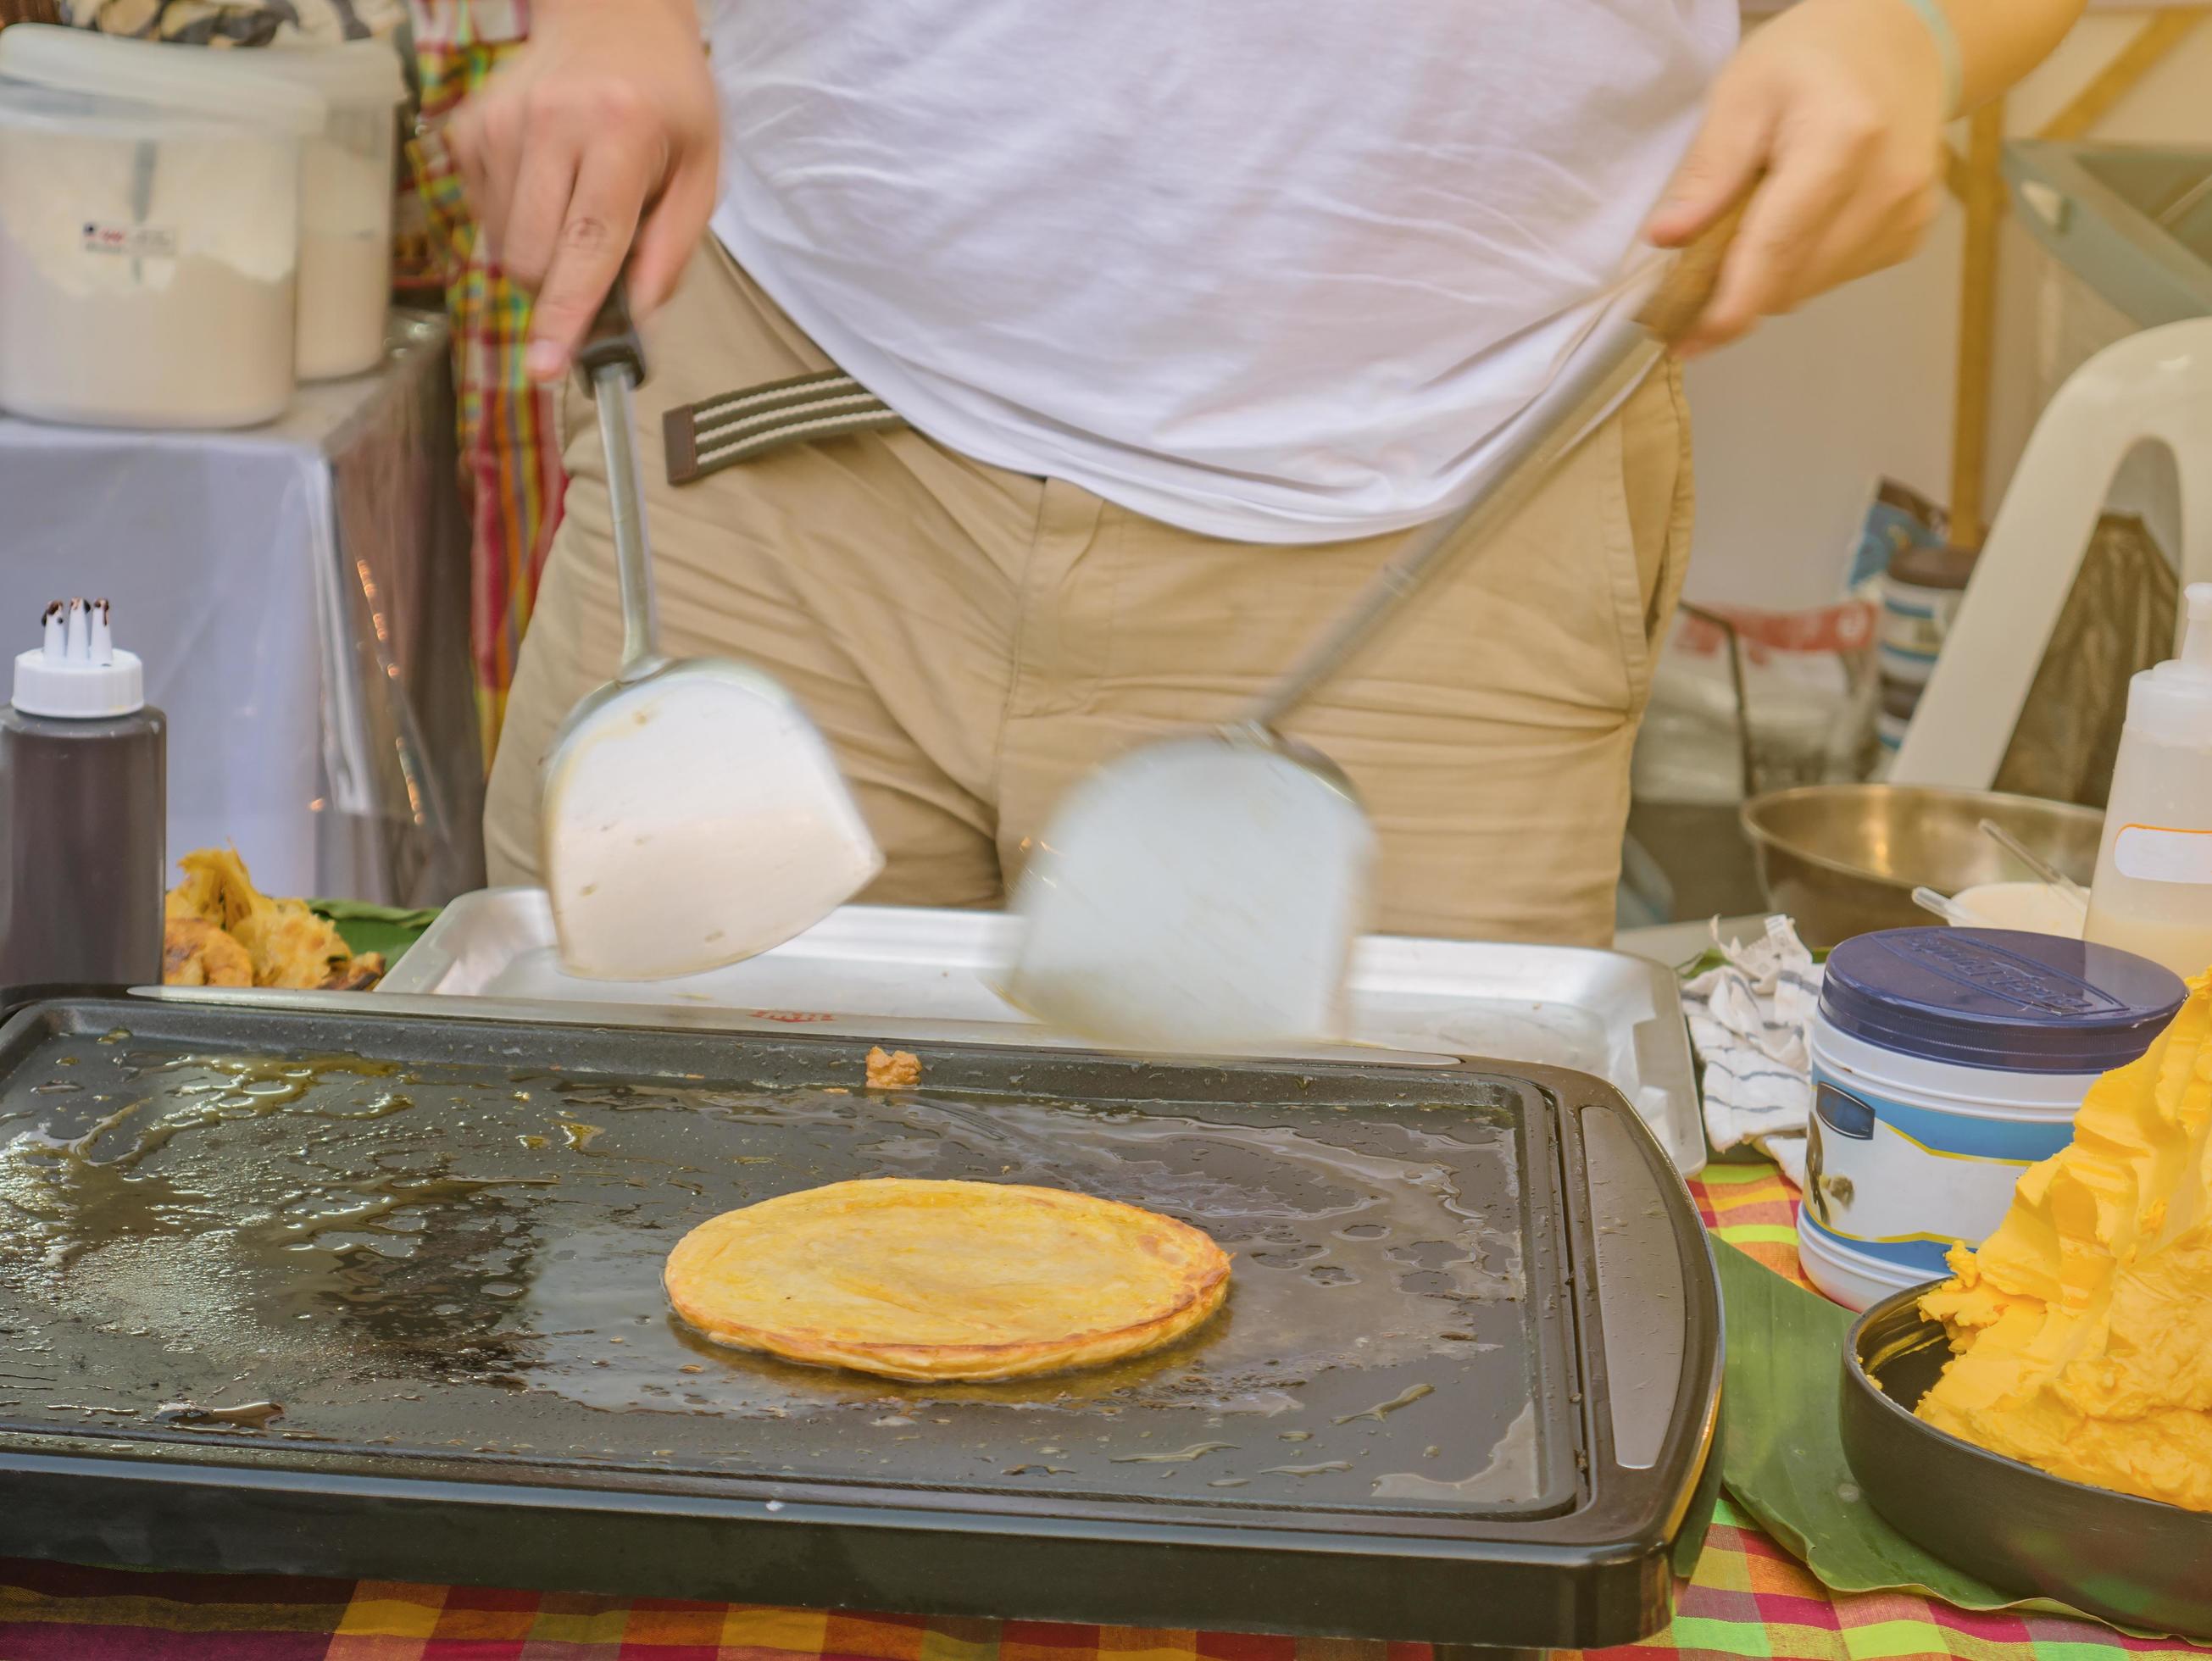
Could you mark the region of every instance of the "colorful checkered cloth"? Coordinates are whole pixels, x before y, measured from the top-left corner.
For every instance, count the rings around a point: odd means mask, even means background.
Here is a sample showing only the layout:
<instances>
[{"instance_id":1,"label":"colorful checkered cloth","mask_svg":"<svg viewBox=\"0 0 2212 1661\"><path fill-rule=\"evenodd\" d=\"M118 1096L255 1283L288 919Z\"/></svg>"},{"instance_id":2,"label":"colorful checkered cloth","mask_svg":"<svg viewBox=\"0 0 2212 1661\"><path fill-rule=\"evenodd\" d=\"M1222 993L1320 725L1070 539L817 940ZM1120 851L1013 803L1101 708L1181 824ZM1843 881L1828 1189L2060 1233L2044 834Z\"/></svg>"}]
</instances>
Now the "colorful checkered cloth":
<instances>
[{"instance_id":1,"label":"colorful checkered cloth","mask_svg":"<svg viewBox=\"0 0 2212 1661\"><path fill-rule=\"evenodd\" d=\"M554 392L532 385L523 368L531 314L529 297L504 277L485 248L468 208L461 180L436 134L437 125L523 42L528 24L526 0L414 0L415 46L421 85L422 119L409 152L417 189L426 206L432 254L442 275L452 334L458 409L458 440L472 528L471 637L483 755L492 756L544 563L558 522L566 480L561 459Z\"/></svg>"},{"instance_id":2,"label":"colorful checkered cloth","mask_svg":"<svg viewBox=\"0 0 2212 1661\"><path fill-rule=\"evenodd\" d=\"M367 1582L138 1573L33 1563L0 1564L0 1661L1429 1661L1426 1646L1283 1639L1018 1621L993 1622ZM1884 1661L1932 1656L1976 1661L2092 1661L2149 1655L2204 1658L2189 1646L2124 1640L2099 1626L2044 1616L1963 1612L1902 1593L1834 1597L1723 1500L1692 1579L1680 1588L1671 1628L1643 1644L1592 1654L1622 1657L1657 1651L1702 1658L1776 1657L1777 1661ZM1692 1187L1703 1217L1715 1232L1794 1280L1798 1277L1794 1229L1795 1194L1771 1164L1715 1165Z\"/></svg>"}]
</instances>

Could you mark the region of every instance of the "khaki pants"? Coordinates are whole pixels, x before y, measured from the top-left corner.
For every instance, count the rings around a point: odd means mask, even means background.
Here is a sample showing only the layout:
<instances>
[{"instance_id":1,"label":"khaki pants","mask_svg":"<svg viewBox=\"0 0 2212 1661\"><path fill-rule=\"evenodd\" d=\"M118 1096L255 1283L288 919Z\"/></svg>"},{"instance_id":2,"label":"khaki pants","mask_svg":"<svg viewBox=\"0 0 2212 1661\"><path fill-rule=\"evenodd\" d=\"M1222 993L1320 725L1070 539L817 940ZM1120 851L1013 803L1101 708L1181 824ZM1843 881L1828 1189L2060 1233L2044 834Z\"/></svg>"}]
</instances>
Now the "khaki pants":
<instances>
[{"instance_id":1,"label":"khaki pants","mask_svg":"<svg viewBox=\"0 0 2212 1661\"><path fill-rule=\"evenodd\" d=\"M675 488L660 473L665 409L831 366L714 245L645 334L652 373L637 410L665 648L673 655L729 655L758 663L803 701L835 747L889 863L865 899L889 904L996 905L1061 793L1093 767L1141 739L1230 716L1283 669L1406 534L1310 546L1240 545L1170 527L1067 484L982 466L902 429L791 447ZM1692 496L1686 423L1677 379L1656 375L1574 454L1544 493L1290 725L1349 772L1380 834L1376 926L1387 932L1586 944L1610 940L1633 737L1686 557ZM615 671L622 641L602 456L588 406L572 391L563 416L572 483L513 691L486 812L493 881L535 879L538 766L553 734L578 697Z\"/></svg>"}]
</instances>

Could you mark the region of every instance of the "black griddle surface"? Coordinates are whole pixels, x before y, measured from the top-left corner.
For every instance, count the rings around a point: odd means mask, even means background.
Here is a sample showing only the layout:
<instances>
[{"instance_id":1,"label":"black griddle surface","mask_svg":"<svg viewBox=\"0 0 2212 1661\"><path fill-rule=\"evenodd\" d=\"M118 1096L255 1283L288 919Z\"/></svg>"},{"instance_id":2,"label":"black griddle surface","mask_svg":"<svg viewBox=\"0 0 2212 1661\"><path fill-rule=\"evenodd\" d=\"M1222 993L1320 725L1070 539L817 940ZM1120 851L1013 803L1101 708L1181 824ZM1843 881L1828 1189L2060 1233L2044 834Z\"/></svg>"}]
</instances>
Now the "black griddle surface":
<instances>
[{"instance_id":1,"label":"black griddle surface","mask_svg":"<svg viewBox=\"0 0 2212 1661\"><path fill-rule=\"evenodd\" d=\"M0 1090L0 1431L97 1433L112 1452L258 1447L293 1465L337 1457L467 1462L481 1473L720 1475L1114 1504L1158 1500L1211 1512L1488 1518L1554 1514L1574 1503L1583 1421L1572 1375L1553 1147L1530 1130L1540 1092L1509 1077L1416 1069L1153 1068L948 1051L913 1092L867 1092L851 1044L726 1041L693 1077L660 1079L651 1033L596 1037L597 1060L555 1067L560 1043L502 1029L364 1021L342 1056L314 1054L303 1023L285 1045L159 1036L185 1017L169 1009L110 1032L47 1031L12 1056ZM665 1255L688 1228L722 1211L823 1182L875 1175L1047 1183L1151 1208L1202 1227L1236 1257L1225 1312L1175 1349L1105 1370L1018 1384L922 1387L781 1364L713 1347L672 1317L659 1280ZM260 1427L226 1411L265 1401L283 1409Z\"/></svg>"}]
</instances>

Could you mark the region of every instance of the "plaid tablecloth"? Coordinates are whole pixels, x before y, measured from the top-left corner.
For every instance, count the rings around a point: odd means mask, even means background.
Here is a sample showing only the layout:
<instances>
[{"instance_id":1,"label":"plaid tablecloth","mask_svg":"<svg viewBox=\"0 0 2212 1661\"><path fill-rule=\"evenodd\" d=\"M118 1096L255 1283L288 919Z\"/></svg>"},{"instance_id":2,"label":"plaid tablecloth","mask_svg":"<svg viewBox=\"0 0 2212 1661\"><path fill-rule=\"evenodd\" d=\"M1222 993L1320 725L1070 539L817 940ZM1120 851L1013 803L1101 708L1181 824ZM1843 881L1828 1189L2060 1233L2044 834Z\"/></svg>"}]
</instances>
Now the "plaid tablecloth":
<instances>
[{"instance_id":1,"label":"plaid tablecloth","mask_svg":"<svg viewBox=\"0 0 2212 1661\"><path fill-rule=\"evenodd\" d=\"M994 1622L368 1582L149 1574L33 1563L0 1563L0 1661L1428 1661L1427 1647L1027 1622ZM2187 1646L2130 1640L2085 1621L1960 1611L1904 1594L1834 1597L1723 1501L1694 1577L1680 1589L1671 1628L1644 1644L1593 1654L1623 1657L1655 1650L1700 1658L1773 1657L1778 1661L1891 1661L1898 1658L1954 1657L1971 1661L2093 1661L2140 1655L2205 1656ZM1771 1165L1714 1165L1692 1188L1709 1227L1795 1279L1794 1192Z\"/></svg>"}]
</instances>

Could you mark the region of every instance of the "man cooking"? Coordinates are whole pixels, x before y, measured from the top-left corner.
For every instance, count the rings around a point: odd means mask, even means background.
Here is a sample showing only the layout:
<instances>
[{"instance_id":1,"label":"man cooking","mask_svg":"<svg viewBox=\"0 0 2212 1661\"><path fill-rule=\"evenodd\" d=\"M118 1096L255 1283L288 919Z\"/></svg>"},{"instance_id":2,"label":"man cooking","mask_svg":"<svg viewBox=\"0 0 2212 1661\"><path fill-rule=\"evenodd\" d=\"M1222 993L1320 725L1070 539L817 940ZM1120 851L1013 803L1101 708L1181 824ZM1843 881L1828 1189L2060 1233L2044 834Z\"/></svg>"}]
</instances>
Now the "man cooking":
<instances>
[{"instance_id":1,"label":"man cooking","mask_svg":"<svg viewBox=\"0 0 2212 1661\"><path fill-rule=\"evenodd\" d=\"M1142 738L1228 718L1278 673L1408 533L1480 490L1511 424L1648 266L1753 193L1692 352L1911 252L1936 210L1945 120L2010 85L2057 43L2083 0L1801 0L1737 46L1737 0L1386 0L1386 3L1000 0L535 0L532 44L456 115L445 135L507 271L538 290L532 371L558 378L625 259L653 371L638 409L652 459L672 411L682 484L647 468L665 650L752 660L794 691L827 733L889 861L866 900L955 907L997 904L1061 791ZM1376 926L1390 932L1596 944L1610 940L1632 741L1687 554L1692 497L1687 421L1673 369L1632 392L1519 514L1291 725L1352 777L1379 833ZM495 882L535 877L538 764L562 718L621 657L604 460L571 396L568 499L513 692L485 827ZM774 411L754 390L835 369L823 412L867 415L867 429L716 453L692 410Z\"/></svg>"}]
</instances>

